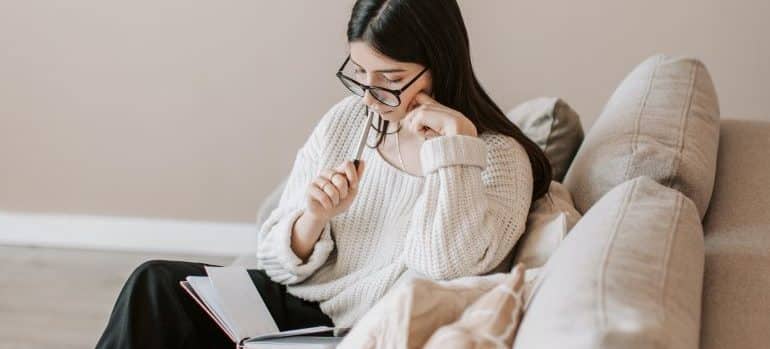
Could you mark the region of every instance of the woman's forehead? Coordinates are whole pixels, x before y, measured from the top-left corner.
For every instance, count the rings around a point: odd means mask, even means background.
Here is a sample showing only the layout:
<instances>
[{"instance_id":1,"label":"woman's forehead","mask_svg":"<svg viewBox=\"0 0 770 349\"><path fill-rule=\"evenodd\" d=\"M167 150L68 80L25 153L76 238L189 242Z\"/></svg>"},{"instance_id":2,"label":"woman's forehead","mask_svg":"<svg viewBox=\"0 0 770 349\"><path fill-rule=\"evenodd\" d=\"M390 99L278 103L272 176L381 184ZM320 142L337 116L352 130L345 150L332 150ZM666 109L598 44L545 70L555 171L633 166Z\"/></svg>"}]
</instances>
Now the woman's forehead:
<instances>
[{"instance_id":1,"label":"woman's forehead","mask_svg":"<svg viewBox=\"0 0 770 349\"><path fill-rule=\"evenodd\" d=\"M416 64L397 61L380 53L364 42L354 42L350 44L350 54L352 63L368 71L387 73L403 72L415 68Z\"/></svg>"}]
</instances>

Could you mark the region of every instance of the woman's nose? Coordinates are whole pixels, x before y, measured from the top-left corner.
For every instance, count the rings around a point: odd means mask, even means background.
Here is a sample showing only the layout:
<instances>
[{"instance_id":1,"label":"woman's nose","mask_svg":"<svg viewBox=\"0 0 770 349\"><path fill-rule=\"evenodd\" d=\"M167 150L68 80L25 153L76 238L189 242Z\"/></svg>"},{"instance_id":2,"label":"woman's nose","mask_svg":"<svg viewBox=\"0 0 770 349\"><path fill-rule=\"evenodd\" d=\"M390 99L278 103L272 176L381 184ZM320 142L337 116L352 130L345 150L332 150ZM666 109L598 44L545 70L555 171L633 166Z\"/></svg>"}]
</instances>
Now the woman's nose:
<instances>
[{"instance_id":1,"label":"woman's nose","mask_svg":"<svg viewBox=\"0 0 770 349\"><path fill-rule=\"evenodd\" d=\"M364 103L371 108L373 108L378 105L379 101L374 98L371 93L372 92L368 89L364 91L363 100ZM373 76L367 74L367 76L363 79L362 83L368 86L372 86L374 82L374 80Z\"/></svg>"},{"instance_id":2,"label":"woman's nose","mask_svg":"<svg viewBox=\"0 0 770 349\"><path fill-rule=\"evenodd\" d=\"M380 102L375 99L371 94L370 90L365 90L363 98L363 102L371 109L375 109L379 108L379 104Z\"/></svg>"}]
</instances>

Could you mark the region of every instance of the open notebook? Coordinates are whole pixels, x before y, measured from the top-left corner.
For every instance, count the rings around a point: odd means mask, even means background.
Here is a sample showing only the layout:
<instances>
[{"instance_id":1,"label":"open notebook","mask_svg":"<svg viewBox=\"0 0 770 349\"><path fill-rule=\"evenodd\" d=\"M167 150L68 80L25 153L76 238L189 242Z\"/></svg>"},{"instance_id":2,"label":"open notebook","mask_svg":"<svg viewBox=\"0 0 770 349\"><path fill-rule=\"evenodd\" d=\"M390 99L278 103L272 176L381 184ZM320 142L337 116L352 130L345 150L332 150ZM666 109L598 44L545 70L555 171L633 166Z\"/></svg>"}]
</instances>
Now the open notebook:
<instances>
[{"instance_id":1,"label":"open notebook","mask_svg":"<svg viewBox=\"0 0 770 349\"><path fill-rule=\"evenodd\" d=\"M271 348L275 347L308 348L334 348L342 339L338 336L344 334L347 329L322 326L286 331L280 331L263 300L244 267L240 266L214 267L205 267L208 276L188 276L185 281L180 281L181 285L187 292L210 316L236 345L236 348Z\"/></svg>"}]
</instances>

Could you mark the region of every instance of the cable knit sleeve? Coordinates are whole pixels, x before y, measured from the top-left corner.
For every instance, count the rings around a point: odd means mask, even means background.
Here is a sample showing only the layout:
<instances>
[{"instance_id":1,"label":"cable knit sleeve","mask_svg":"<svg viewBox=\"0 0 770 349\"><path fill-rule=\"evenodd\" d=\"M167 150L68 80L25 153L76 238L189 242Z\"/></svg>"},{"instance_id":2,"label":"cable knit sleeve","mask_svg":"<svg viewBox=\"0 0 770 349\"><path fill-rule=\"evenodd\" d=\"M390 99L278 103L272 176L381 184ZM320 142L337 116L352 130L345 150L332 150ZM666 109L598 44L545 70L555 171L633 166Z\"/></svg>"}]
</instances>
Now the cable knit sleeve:
<instances>
[{"instance_id":1,"label":"cable knit sleeve","mask_svg":"<svg viewBox=\"0 0 770 349\"><path fill-rule=\"evenodd\" d=\"M499 264L513 247L524 231L533 189L532 168L525 150L514 138L499 134L485 134L479 137L464 135L440 136L424 142L420 151L423 170L426 179L423 193L418 200L407 233L403 258L407 267L431 278L440 280L485 273Z\"/></svg>"},{"instance_id":2,"label":"cable knit sleeve","mask_svg":"<svg viewBox=\"0 0 770 349\"><path fill-rule=\"evenodd\" d=\"M306 279L314 273L327 259L334 247L334 242L331 235L331 226L329 222L325 225L312 253L305 263L291 250L291 238L294 222L306 211L306 193L307 187L320 170L320 161L328 139L329 124L337 118L345 99L331 108L318 123L304 145L298 150L284 190L277 206L271 213L260 228L257 237L258 245L256 254L259 268L264 270L273 281L284 284L296 284Z\"/></svg>"}]
</instances>

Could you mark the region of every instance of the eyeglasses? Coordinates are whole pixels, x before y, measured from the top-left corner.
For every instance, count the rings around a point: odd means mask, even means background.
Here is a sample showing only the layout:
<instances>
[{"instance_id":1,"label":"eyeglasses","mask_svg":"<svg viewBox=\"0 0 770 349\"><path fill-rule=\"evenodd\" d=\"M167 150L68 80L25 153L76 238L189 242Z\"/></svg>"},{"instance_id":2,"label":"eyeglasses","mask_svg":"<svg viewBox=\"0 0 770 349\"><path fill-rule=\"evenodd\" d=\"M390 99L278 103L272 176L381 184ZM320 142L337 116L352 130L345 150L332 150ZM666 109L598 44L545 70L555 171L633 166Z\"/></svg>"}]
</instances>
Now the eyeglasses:
<instances>
[{"instance_id":1,"label":"eyeglasses","mask_svg":"<svg viewBox=\"0 0 770 349\"><path fill-rule=\"evenodd\" d=\"M400 94L404 91L420 77L428 68L423 69L421 72L405 85L401 88L395 90L382 87L365 85L360 83L352 78L343 74L343 70L345 66L350 59L350 54L347 58L337 72L336 75L340 80L344 86L357 96L363 97L367 90L368 90L371 96L380 102L391 107L395 107L401 104Z\"/></svg>"}]
</instances>

